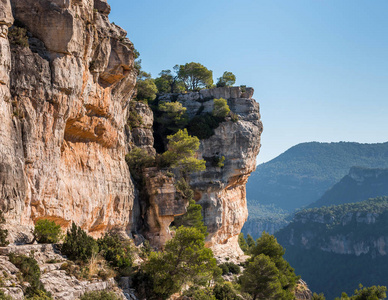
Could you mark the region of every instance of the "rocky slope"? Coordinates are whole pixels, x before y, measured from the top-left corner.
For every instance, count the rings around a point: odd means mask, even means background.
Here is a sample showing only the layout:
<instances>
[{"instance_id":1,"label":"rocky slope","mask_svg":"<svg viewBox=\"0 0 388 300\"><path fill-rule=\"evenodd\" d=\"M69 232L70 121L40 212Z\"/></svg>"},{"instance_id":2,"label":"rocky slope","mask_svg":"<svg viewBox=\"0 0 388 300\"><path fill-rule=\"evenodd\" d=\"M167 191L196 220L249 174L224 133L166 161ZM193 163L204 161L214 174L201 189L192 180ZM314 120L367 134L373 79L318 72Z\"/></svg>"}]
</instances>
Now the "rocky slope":
<instances>
[{"instance_id":1,"label":"rocky slope","mask_svg":"<svg viewBox=\"0 0 388 300\"><path fill-rule=\"evenodd\" d=\"M160 196L147 201L153 203L152 214L134 186L124 155L135 145L146 149L150 154L154 154L152 130L153 118L152 112L147 105L132 100L135 93L136 73L134 66L134 49L124 30L108 21L109 7L105 0L57 0L43 1L21 0L0 0L0 7L0 188L0 209L4 211L13 241L20 242L19 233L24 230L23 238L28 238L29 234L26 228L42 217L54 220L66 228L73 220L95 237L115 226L130 235L135 234L142 228L146 228L145 234L155 238L155 243L163 244L170 236L168 224L174 215L183 213L187 203L179 202L174 204L177 209L169 207L173 198ZM224 168L208 167L206 172L192 176L191 183L195 188L197 201L203 205L205 222L209 229L208 246L231 245L238 251L237 236L247 217L245 194L245 184L249 175L255 168L255 160L260 148L261 125L258 104L252 99L253 89L242 90L238 87L213 89L173 96L187 106L190 116L197 114L200 108L205 112L211 111L214 98L224 97L239 118L239 122L225 121L217 128L214 136L201 142L199 157L226 156ZM149 182L152 196L162 191L165 183L170 186L166 190L169 195L174 194L172 181ZM138 127L128 123L128 116L135 112L140 115L142 122Z\"/></svg>"},{"instance_id":2,"label":"rocky slope","mask_svg":"<svg viewBox=\"0 0 388 300\"><path fill-rule=\"evenodd\" d=\"M74 275L68 274L63 266L71 263L59 254L56 248L53 244L43 244L38 245L11 246L6 248L0 248L0 267L1 273L0 277L2 284L2 290L13 299L17 300L21 300L25 299L22 284L18 277L19 269L9 260L8 253L14 253L18 255L33 256L40 268L41 274L41 281L47 291L52 294L53 299L68 300L79 299L84 293L93 291L106 290L114 291L121 299L136 299L132 291L126 287L124 282L126 278L121 278L123 283L120 289L113 278L103 280L99 277L89 281L85 279L77 279Z\"/></svg>"}]
</instances>

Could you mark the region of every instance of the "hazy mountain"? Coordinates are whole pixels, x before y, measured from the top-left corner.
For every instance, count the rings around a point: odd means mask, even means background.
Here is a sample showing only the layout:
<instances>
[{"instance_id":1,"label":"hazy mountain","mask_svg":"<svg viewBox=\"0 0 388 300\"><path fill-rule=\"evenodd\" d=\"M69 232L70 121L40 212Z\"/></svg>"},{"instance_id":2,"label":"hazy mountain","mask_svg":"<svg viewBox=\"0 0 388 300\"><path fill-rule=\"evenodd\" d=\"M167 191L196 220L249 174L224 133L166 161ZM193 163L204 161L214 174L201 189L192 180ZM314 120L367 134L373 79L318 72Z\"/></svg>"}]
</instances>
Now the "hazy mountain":
<instances>
[{"instance_id":1,"label":"hazy mountain","mask_svg":"<svg viewBox=\"0 0 388 300\"><path fill-rule=\"evenodd\" d=\"M379 197L360 202L319 208L306 209L296 213L292 222L286 227L282 229L275 235L282 246L286 248L285 257L298 274L306 281L311 289L316 292L324 292L328 300L340 295L342 291L351 292L361 283L366 286L371 285L384 285L388 280L388 275L386 271L388 267L388 197Z\"/></svg>"},{"instance_id":2,"label":"hazy mountain","mask_svg":"<svg viewBox=\"0 0 388 300\"><path fill-rule=\"evenodd\" d=\"M258 166L256 171L251 176L247 185L247 192L248 208L253 212L256 204L259 203L263 205L273 204L277 207L290 211L306 206L319 199L325 191L342 178L348 174L350 168L356 166L370 168L388 168L388 143L370 144L365 144L345 142L333 143L325 143L311 142L296 145L274 159ZM249 218L255 218L256 214L251 214Z\"/></svg>"},{"instance_id":3,"label":"hazy mountain","mask_svg":"<svg viewBox=\"0 0 388 300\"><path fill-rule=\"evenodd\" d=\"M388 196L388 169L375 169L356 167L352 167L348 175L347 175L331 188L327 191L324 194L319 200L309 205L309 207L318 207L336 205L361 201L379 196Z\"/></svg>"}]
</instances>

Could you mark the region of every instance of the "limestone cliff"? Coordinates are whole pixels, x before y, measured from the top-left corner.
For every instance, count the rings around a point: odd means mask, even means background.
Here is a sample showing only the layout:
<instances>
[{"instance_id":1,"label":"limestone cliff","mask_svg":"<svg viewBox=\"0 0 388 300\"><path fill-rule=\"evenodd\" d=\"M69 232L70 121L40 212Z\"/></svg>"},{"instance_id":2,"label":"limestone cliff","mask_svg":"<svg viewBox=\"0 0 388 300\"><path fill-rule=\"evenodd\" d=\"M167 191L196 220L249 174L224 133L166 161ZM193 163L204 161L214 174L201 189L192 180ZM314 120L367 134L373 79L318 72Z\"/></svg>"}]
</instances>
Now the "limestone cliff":
<instances>
[{"instance_id":1,"label":"limestone cliff","mask_svg":"<svg viewBox=\"0 0 388 300\"><path fill-rule=\"evenodd\" d=\"M0 139L0 187L1 209L5 211L8 222L27 225L32 224L34 220L44 217L54 219L64 225L73 220L89 231L97 233L114 226L129 230L132 222L131 213L134 197L134 188L124 159L126 144L124 129L128 112L128 103L134 91L135 79L133 46L122 29L110 23L107 16L110 10L109 5L103 0L54 1L2 0L0 4L0 21L2 32L0 39ZM28 47L11 44L7 38L7 30L13 23L14 18L16 26L27 28Z\"/></svg>"},{"instance_id":2,"label":"limestone cliff","mask_svg":"<svg viewBox=\"0 0 388 300\"><path fill-rule=\"evenodd\" d=\"M159 245L172 237L168 227L175 215L184 214L187 204L176 192L174 178L163 172L148 169L146 177L147 200L140 197L143 191L137 191L124 157L135 146L145 149L154 156L153 113L146 104L132 100L135 93L136 73L134 66L134 48L123 29L109 22L110 7L105 0L0 0L0 209L4 211L13 240L19 239L12 232L21 232L23 227L32 226L39 218L50 218L65 227L74 221L96 237L112 227L117 227L129 234L139 231ZM203 206L204 220L209 230L208 245L217 250L241 253L237 243L237 236L247 218L245 187L248 177L255 168L262 129L258 103L252 99L253 89L234 87L203 90L199 92L161 96L160 101L180 101L186 107L190 117L212 111L214 98L225 98L233 112L238 115L238 121L229 119L221 123L212 137L201 141L199 158L225 157L225 164L223 168L207 163L207 171L191 175L190 183L195 190L195 200Z\"/></svg>"},{"instance_id":3,"label":"limestone cliff","mask_svg":"<svg viewBox=\"0 0 388 300\"><path fill-rule=\"evenodd\" d=\"M227 253L231 256L243 255L238 245L237 239L242 227L247 219L248 213L246 201L246 183L251 172L256 168L256 157L260 149L260 138L263 127L260 121L259 104L252 98L254 89L248 88L244 92L240 87L219 88L204 90L194 93L165 95L159 100L164 101L175 100L181 102L187 109L187 113L191 117L213 111L214 98L226 98L231 111L238 115L238 122L228 119L215 129L215 134L207 139L201 140L199 152L199 157L208 160L214 157L225 157L224 167L216 167L210 163L206 163L206 171L191 175L190 183L195 192L195 200L202 205L205 224L208 228L207 244L217 253Z\"/></svg>"}]
</instances>

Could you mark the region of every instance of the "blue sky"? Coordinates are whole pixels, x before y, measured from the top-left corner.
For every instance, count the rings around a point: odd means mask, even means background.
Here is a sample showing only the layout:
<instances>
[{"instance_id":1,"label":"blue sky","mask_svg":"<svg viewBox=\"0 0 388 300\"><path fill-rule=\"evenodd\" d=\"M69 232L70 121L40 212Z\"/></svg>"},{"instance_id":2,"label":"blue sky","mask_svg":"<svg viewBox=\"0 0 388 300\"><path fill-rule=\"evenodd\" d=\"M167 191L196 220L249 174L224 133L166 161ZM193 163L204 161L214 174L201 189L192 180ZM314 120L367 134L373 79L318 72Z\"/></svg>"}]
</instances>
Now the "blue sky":
<instances>
[{"instance_id":1,"label":"blue sky","mask_svg":"<svg viewBox=\"0 0 388 300\"><path fill-rule=\"evenodd\" d=\"M244 84L255 88L254 98L260 103L263 124L262 147L258 159L259 163L270 160L294 145L302 142L317 141L325 142L352 141L364 143L388 142L388 0L264 0L199 0L195 1L173 0L108 0L112 7L110 19L128 31L128 36L141 54L143 69L156 77L162 69L171 69L175 65L193 61L201 63L213 71L215 81L225 71L231 71L237 76L237 85Z\"/></svg>"}]
</instances>

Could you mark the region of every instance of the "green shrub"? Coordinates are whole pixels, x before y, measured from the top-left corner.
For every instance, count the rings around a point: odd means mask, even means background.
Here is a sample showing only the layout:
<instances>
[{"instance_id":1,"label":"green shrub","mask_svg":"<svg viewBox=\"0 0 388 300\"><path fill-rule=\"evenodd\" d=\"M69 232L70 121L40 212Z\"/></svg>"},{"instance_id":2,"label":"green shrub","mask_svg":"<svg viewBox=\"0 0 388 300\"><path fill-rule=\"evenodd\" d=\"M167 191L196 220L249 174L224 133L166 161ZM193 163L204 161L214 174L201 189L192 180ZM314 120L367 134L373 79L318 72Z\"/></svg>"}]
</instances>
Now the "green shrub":
<instances>
[{"instance_id":1,"label":"green shrub","mask_svg":"<svg viewBox=\"0 0 388 300\"><path fill-rule=\"evenodd\" d=\"M60 240L61 232L61 227L54 222L46 219L41 219L36 222L35 227L33 234L38 243L56 243Z\"/></svg>"},{"instance_id":2,"label":"green shrub","mask_svg":"<svg viewBox=\"0 0 388 300\"><path fill-rule=\"evenodd\" d=\"M226 262L221 264L217 267L221 268L222 271L222 275L225 275L229 273L236 274L240 274L240 270L241 271L239 266L232 262Z\"/></svg>"},{"instance_id":3,"label":"green shrub","mask_svg":"<svg viewBox=\"0 0 388 300\"><path fill-rule=\"evenodd\" d=\"M81 296L80 300L120 300L120 298L115 294L113 292L109 292L104 290L105 291L94 291L85 293L83 296Z\"/></svg>"},{"instance_id":4,"label":"green shrub","mask_svg":"<svg viewBox=\"0 0 388 300\"><path fill-rule=\"evenodd\" d=\"M241 299L231 285L232 284L226 283L222 284L216 284L213 289L213 293L216 299L219 300L239 300Z\"/></svg>"},{"instance_id":5,"label":"green shrub","mask_svg":"<svg viewBox=\"0 0 388 300\"><path fill-rule=\"evenodd\" d=\"M4 229L2 229L2 225L5 223L5 219L2 211L0 211L0 247L6 247L9 243L8 239L7 241L8 234L8 230Z\"/></svg>"},{"instance_id":6,"label":"green shrub","mask_svg":"<svg viewBox=\"0 0 388 300\"><path fill-rule=\"evenodd\" d=\"M229 115L230 109L227 103L227 100L222 98L218 98L220 99L214 99L214 101L213 116L217 117L224 118Z\"/></svg>"},{"instance_id":7,"label":"green shrub","mask_svg":"<svg viewBox=\"0 0 388 300\"><path fill-rule=\"evenodd\" d=\"M17 45L22 47L25 48L29 46L27 34L27 29L15 26L14 26L12 26L8 33L8 37L10 44Z\"/></svg>"},{"instance_id":8,"label":"green shrub","mask_svg":"<svg viewBox=\"0 0 388 300\"><path fill-rule=\"evenodd\" d=\"M17 255L11 252L9 255L10 262L14 264L21 272L21 276L20 281L23 282L28 282L29 286L23 288L28 299L51 299L50 293L46 292L43 285L40 281L40 275L41 275L39 266L37 262L33 257L29 257L24 255ZM45 298L35 298L37 297L47 297Z\"/></svg>"},{"instance_id":9,"label":"green shrub","mask_svg":"<svg viewBox=\"0 0 388 300\"><path fill-rule=\"evenodd\" d=\"M130 106L129 113L127 123L130 127L131 129L139 127L143 124L143 119L141 115L137 112L135 107L136 105L137 104L133 101L130 102Z\"/></svg>"},{"instance_id":10,"label":"green shrub","mask_svg":"<svg viewBox=\"0 0 388 300\"><path fill-rule=\"evenodd\" d=\"M151 167L155 165L155 159L153 156L149 155L147 151L144 149L136 147L134 147L129 154L127 154L125 158L131 173L131 174L136 181L137 183L141 183L141 181L143 178L143 172L144 168L146 168Z\"/></svg>"},{"instance_id":11,"label":"green shrub","mask_svg":"<svg viewBox=\"0 0 388 300\"><path fill-rule=\"evenodd\" d=\"M73 222L70 231L67 231L64 242L61 248L62 254L66 255L68 259L75 261L79 260L80 261L85 262L93 256L91 255L98 253L98 245L96 241L83 230L79 227Z\"/></svg>"},{"instance_id":12,"label":"green shrub","mask_svg":"<svg viewBox=\"0 0 388 300\"><path fill-rule=\"evenodd\" d=\"M213 294L213 291L209 288L202 288L197 286L193 286L191 287L182 294L187 297L188 297L193 300L216 300L216 299Z\"/></svg>"},{"instance_id":13,"label":"green shrub","mask_svg":"<svg viewBox=\"0 0 388 300\"><path fill-rule=\"evenodd\" d=\"M232 122L237 122L239 121L239 117L238 114L234 113L235 112L230 111L229 115L230 115Z\"/></svg>"},{"instance_id":14,"label":"green shrub","mask_svg":"<svg viewBox=\"0 0 388 300\"><path fill-rule=\"evenodd\" d=\"M122 241L117 233L106 233L103 238L98 239L97 243L98 243L101 254L110 265L118 271L121 276L129 276L131 272L132 262L133 262L132 253L132 249L131 245L129 241Z\"/></svg>"}]
</instances>

